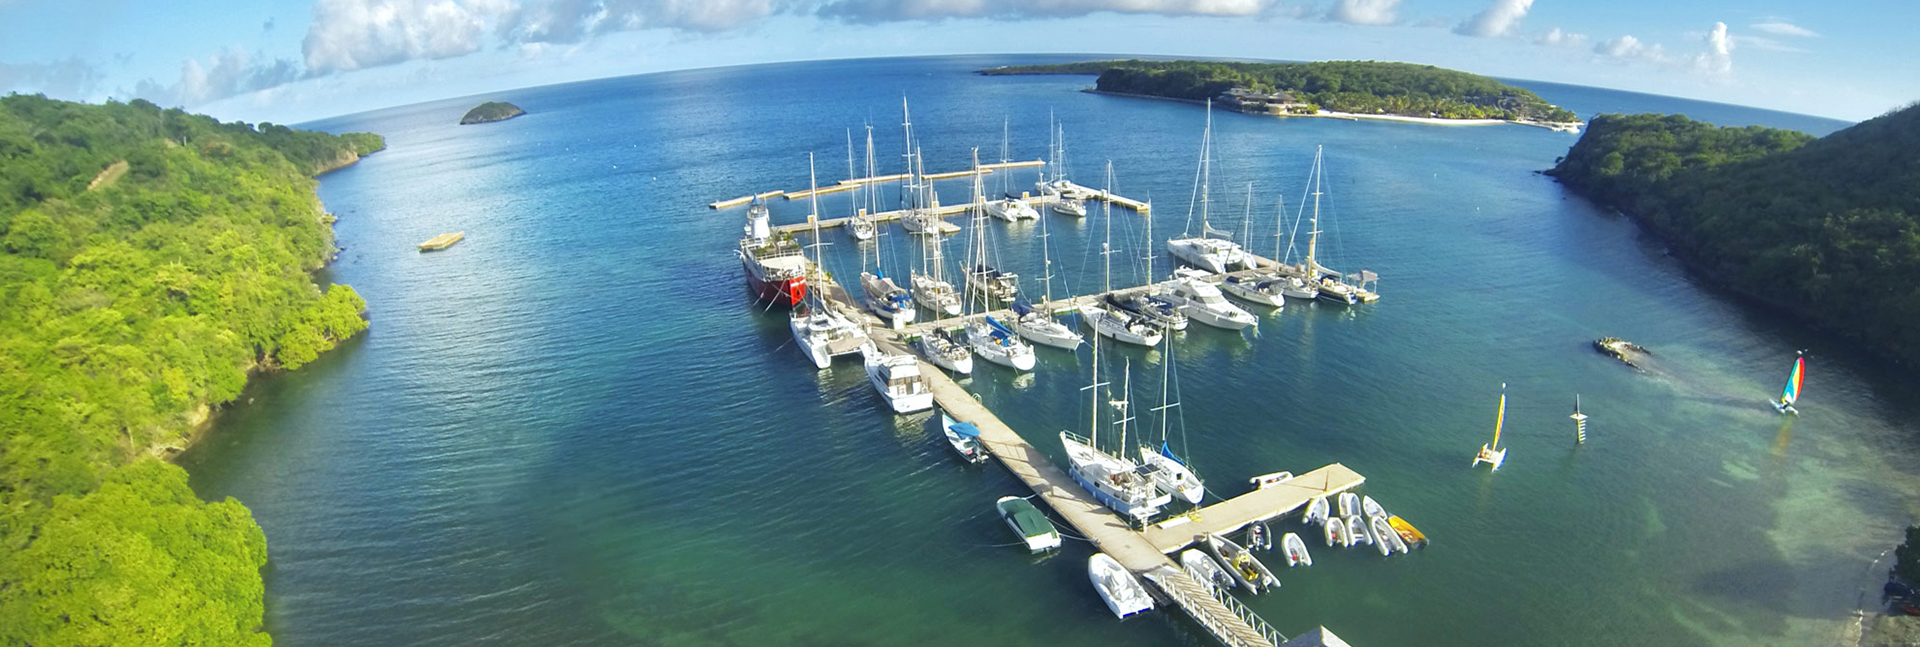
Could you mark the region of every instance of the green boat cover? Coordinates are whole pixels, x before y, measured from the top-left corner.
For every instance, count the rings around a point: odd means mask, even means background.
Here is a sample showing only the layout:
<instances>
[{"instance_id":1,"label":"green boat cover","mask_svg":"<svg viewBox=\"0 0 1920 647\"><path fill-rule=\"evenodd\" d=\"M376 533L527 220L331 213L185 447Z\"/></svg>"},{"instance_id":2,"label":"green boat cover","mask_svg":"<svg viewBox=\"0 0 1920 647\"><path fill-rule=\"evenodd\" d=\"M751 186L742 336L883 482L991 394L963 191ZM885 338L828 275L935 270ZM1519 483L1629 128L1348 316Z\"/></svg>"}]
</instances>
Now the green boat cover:
<instances>
[{"instance_id":1,"label":"green boat cover","mask_svg":"<svg viewBox=\"0 0 1920 647\"><path fill-rule=\"evenodd\" d=\"M1024 537L1034 537L1052 534L1056 531L1051 521L1026 499L1015 498L1001 503L999 506L1003 517L1010 517Z\"/></svg>"}]
</instances>

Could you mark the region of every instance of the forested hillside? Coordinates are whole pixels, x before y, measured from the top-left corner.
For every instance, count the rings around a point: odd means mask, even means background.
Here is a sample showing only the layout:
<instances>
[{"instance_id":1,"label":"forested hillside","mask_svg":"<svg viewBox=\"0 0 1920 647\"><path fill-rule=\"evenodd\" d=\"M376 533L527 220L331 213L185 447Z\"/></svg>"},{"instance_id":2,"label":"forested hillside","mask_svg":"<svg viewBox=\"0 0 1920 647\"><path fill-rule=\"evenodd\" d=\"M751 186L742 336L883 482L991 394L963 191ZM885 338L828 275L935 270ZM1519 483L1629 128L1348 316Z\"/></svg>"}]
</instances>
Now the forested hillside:
<instances>
[{"instance_id":1,"label":"forested hillside","mask_svg":"<svg viewBox=\"0 0 1920 647\"><path fill-rule=\"evenodd\" d=\"M155 457L183 443L209 409L236 398L253 369L298 367L365 327L363 300L347 286L317 287L310 276L332 252L331 220L322 211L311 175L351 163L385 145L376 135L334 136L265 124L224 123L141 101L92 106L13 94L0 101L0 645L264 644L261 569L267 558L265 538L245 507L232 500L206 504L193 496L182 470Z\"/></svg>"},{"instance_id":2,"label":"forested hillside","mask_svg":"<svg viewBox=\"0 0 1920 647\"><path fill-rule=\"evenodd\" d=\"M1584 136L1549 174L1598 203L1620 209L1670 241L1676 251L1725 285L1820 327L1859 340L1905 361L1920 361L1920 153L1920 106L1913 106L1817 139L1803 133L1759 127L1721 128L1673 115L1603 115L1592 119Z\"/></svg>"},{"instance_id":3,"label":"forested hillside","mask_svg":"<svg viewBox=\"0 0 1920 647\"><path fill-rule=\"evenodd\" d=\"M1285 91L1306 105L1341 112L1451 118L1482 118L1568 122L1576 120L1574 113L1552 105L1530 91L1479 75L1427 65L1365 61L1335 61L1296 63L1248 63L1180 60L1176 61L1119 60L1048 65L1012 66L983 70L982 74L1098 74L1097 90L1192 100L1212 99L1236 87L1259 92Z\"/></svg>"}]
</instances>

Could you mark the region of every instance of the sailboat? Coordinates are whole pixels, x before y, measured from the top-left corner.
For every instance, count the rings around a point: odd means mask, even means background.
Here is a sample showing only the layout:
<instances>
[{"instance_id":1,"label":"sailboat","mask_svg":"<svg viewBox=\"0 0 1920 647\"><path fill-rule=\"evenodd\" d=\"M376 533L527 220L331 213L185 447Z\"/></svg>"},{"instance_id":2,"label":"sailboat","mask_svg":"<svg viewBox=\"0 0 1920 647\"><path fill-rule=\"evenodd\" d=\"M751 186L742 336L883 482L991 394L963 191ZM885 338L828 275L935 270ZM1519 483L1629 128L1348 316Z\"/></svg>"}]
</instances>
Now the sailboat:
<instances>
[{"instance_id":1,"label":"sailboat","mask_svg":"<svg viewBox=\"0 0 1920 647\"><path fill-rule=\"evenodd\" d=\"M834 354L854 351L867 337L864 327L839 313L829 306L819 290L808 290L803 303L790 312L789 324L796 343L817 368L824 369L829 366ZM819 267L820 239L816 199L812 204L813 212L808 216L812 227L816 259L812 267ZM809 155L810 183L813 182L813 157Z\"/></svg>"},{"instance_id":2,"label":"sailboat","mask_svg":"<svg viewBox=\"0 0 1920 647\"><path fill-rule=\"evenodd\" d=\"M863 270L860 276L860 281L869 309L896 329L902 328L917 319L917 310L910 292L896 284L884 271L885 245L883 237L874 243L874 272L865 271L866 251L862 249ZM868 175L872 176L874 172L871 127L867 133L867 153ZM870 183L864 190L871 206L873 189ZM849 173L853 174L850 153L849 160ZM853 201L857 207L860 202L857 198Z\"/></svg>"},{"instance_id":3,"label":"sailboat","mask_svg":"<svg viewBox=\"0 0 1920 647\"><path fill-rule=\"evenodd\" d=\"M1069 350L1074 350L1084 342L1082 336L1066 325L1056 320L1047 312L1041 312L1022 298L1014 302L1012 306L1014 317L1010 324L1017 334L1033 343ZM1043 266L1045 273L1042 277L1045 303L1052 304L1051 290L1052 266L1048 250L1048 237L1046 219L1041 219L1040 245L1043 253Z\"/></svg>"},{"instance_id":4,"label":"sailboat","mask_svg":"<svg viewBox=\"0 0 1920 647\"><path fill-rule=\"evenodd\" d=\"M1158 328L1141 320L1121 308L1106 308L1096 304L1087 304L1078 308L1082 321L1096 331L1096 337L1105 336L1117 341L1147 346L1157 345L1162 340L1162 334ZM1112 227L1111 202L1103 204L1103 212L1106 223L1106 239L1102 245L1104 265L1104 275L1103 292L1111 290L1111 233ZM1112 192L1112 166L1110 161L1107 166L1106 191Z\"/></svg>"},{"instance_id":5,"label":"sailboat","mask_svg":"<svg viewBox=\"0 0 1920 647\"><path fill-rule=\"evenodd\" d=\"M1082 198L1070 194L1066 189L1072 185L1065 178L1065 151L1063 126L1054 125L1051 129L1053 133L1049 164L1052 175L1050 183L1044 179L1041 183L1043 196L1050 193L1058 197L1050 206L1053 212L1063 215L1083 218L1089 214Z\"/></svg>"},{"instance_id":6,"label":"sailboat","mask_svg":"<svg viewBox=\"0 0 1920 647\"><path fill-rule=\"evenodd\" d=\"M1201 236L1171 239L1167 241L1168 251L1179 260L1217 274L1223 274L1236 269L1252 269L1255 265L1254 257L1237 244L1226 238L1230 233L1212 229L1208 221L1210 161L1211 155L1211 114L1209 101L1200 162L1198 193L1198 205L1201 222ZM1222 238L1209 238L1217 234Z\"/></svg>"},{"instance_id":7,"label":"sailboat","mask_svg":"<svg viewBox=\"0 0 1920 647\"><path fill-rule=\"evenodd\" d=\"M976 295L982 297L982 311L993 301L1011 301L1018 296L1018 275L1000 270L989 263L989 247L984 212L991 210L991 202L984 200L982 170L978 163L976 149L973 164L973 234L970 238L965 281L969 303Z\"/></svg>"},{"instance_id":8,"label":"sailboat","mask_svg":"<svg viewBox=\"0 0 1920 647\"><path fill-rule=\"evenodd\" d=\"M1317 147L1310 178L1313 201L1313 214L1310 225L1308 250L1302 263L1296 268L1299 277L1318 291L1318 298L1325 301L1350 305L1363 301L1361 292L1356 286L1346 283L1341 274L1320 264L1316 257L1318 234L1322 233L1318 228L1320 204L1323 182L1322 147Z\"/></svg>"},{"instance_id":9,"label":"sailboat","mask_svg":"<svg viewBox=\"0 0 1920 647\"><path fill-rule=\"evenodd\" d=\"M1100 387L1109 385L1098 380L1099 357L1098 338L1094 339L1093 382L1086 390L1091 392L1092 406L1089 437L1083 438L1066 431L1060 431L1060 438L1067 455L1069 475L1100 503L1117 513L1144 523L1171 501L1171 495L1159 492L1151 479L1152 466L1140 466L1123 456L1109 453L1099 447L1098 440L1100 401ZM1130 385L1130 370L1121 397L1110 401L1110 405L1118 409L1120 418L1114 422L1121 436L1120 446L1125 448L1127 423L1132 419L1126 415Z\"/></svg>"},{"instance_id":10,"label":"sailboat","mask_svg":"<svg viewBox=\"0 0 1920 647\"><path fill-rule=\"evenodd\" d=\"M847 226L854 239L861 241L872 239L878 230L877 224L868 211L859 209L860 202L857 198L850 201L852 205L852 212L848 219ZM850 128L847 132L847 146L849 183L859 180L855 170ZM869 126L867 139L869 166L868 176L872 177L872 152L871 129ZM871 184L867 189L871 191Z\"/></svg>"},{"instance_id":11,"label":"sailboat","mask_svg":"<svg viewBox=\"0 0 1920 647\"><path fill-rule=\"evenodd\" d=\"M903 228L912 233L927 234L922 240L922 262L919 271L910 271L909 283L912 296L919 305L936 313L952 316L959 315L962 309L961 299L951 283L943 279L944 260L941 251L940 227L946 224L927 207L926 191L930 190L918 171L919 157L912 140L910 118L903 123L906 131L907 161L906 183L902 189L902 199L906 204L907 214L902 217ZM903 119L907 114L907 105L903 98Z\"/></svg>"},{"instance_id":12,"label":"sailboat","mask_svg":"<svg viewBox=\"0 0 1920 647\"><path fill-rule=\"evenodd\" d=\"M1784 415L1790 413L1797 415L1797 410L1794 406L1800 394L1804 373L1805 362L1804 351L1799 351L1794 365L1789 375L1781 397L1771 403L1777 411Z\"/></svg>"},{"instance_id":13,"label":"sailboat","mask_svg":"<svg viewBox=\"0 0 1920 647\"><path fill-rule=\"evenodd\" d=\"M967 294L966 303L968 308L978 308L972 313L979 316L965 323L964 338L976 355L989 361L1021 371L1033 370L1036 360L1032 347L1005 325L986 313L990 310L990 300L996 292L997 279L987 264L988 242L976 149L974 156L975 179L974 196L973 238L970 244L970 266L966 282Z\"/></svg>"},{"instance_id":14,"label":"sailboat","mask_svg":"<svg viewBox=\"0 0 1920 647\"><path fill-rule=\"evenodd\" d=\"M1024 200L1012 194L1010 187L1011 170L1002 165L1002 178L1009 178L1001 183L1003 194L1001 198L986 202L984 211L993 217L1012 222L1012 221L1038 219L1039 213ZM1003 121L1003 138L1000 161L1003 165L1009 162L1008 156L1009 146L1008 128L1009 122ZM976 153L975 169L977 182L979 172Z\"/></svg>"},{"instance_id":15,"label":"sailboat","mask_svg":"<svg viewBox=\"0 0 1920 647\"><path fill-rule=\"evenodd\" d=\"M1504 411L1506 398L1504 393L1506 385L1503 383L1493 440L1490 444L1484 445L1474 460L1473 464L1474 468L1483 463L1489 464L1491 470L1497 470L1502 464L1507 451L1498 447L1498 443L1504 419Z\"/></svg>"},{"instance_id":16,"label":"sailboat","mask_svg":"<svg viewBox=\"0 0 1920 647\"><path fill-rule=\"evenodd\" d=\"M973 367L972 354L968 348L953 337L951 331L941 328L932 328L921 335L914 343L917 349L932 363L944 369L963 375L970 374Z\"/></svg>"},{"instance_id":17,"label":"sailboat","mask_svg":"<svg viewBox=\"0 0 1920 647\"><path fill-rule=\"evenodd\" d=\"M1159 447L1153 447L1148 443L1143 443L1138 448L1140 464L1155 468L1151 473L1151 479L1161 491L1178 496L1189 503L1199 505L1204 498L1205 490L1203 483L1185 462L1176 456L1169 443L1171 418L1170 411L1180 403L1171 399L1171 385L1174 360L1172 338L1166 337L1162 361L1163 372L1161 405L1153 410L1158 416L1160 421Z\"/></svg>"}]
</instances>

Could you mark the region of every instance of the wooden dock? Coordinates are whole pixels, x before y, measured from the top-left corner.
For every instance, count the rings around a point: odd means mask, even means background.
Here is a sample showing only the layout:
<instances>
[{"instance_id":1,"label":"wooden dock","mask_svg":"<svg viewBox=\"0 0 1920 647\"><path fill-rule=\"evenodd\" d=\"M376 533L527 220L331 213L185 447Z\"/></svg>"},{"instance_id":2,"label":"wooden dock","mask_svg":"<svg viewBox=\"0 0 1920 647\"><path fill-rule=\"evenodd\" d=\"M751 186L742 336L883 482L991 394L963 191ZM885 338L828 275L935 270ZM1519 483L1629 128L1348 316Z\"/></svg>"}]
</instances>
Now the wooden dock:
<instances>
[{"instance_id":1,"label":"wooden dock","mask_svg":"<svg viewBox=\"0 0 1920 647\"><path fill-rule=\"evenodd\" d=\"M758 194L717 201L709 204L709 207L716 210L729 208L746 204L757 198L764 199L779 196L785 192L781 190L774 190Z\"/></svg>"},{"instance_id":2,"label":"wooden dock","mask_svg":"<svg viewBox=\"0 0 1920 647\"><path fill-rule=\"evenodd\" d=\"M1149 526L1141 535L1161 553L1172 554L1186 547L1203 535L1232 533L1252 523L1286 515L1302 508L1316 497L1330 497L1357 487L1365 481L1364 477L1341 464L1334 463L1285 481L1201 508L1193 516L1197 519L1181 523L1185 518L1181 517Z\"/></svg>"},{"instance_id":3,"label":"wooden dock","mask_svg":"<svg viewBox=\"0 0 1920 647\"><path fill-rule=\"evenodd\" d=\"M453 232L440 234L418 245L419 250L423 252L428 251L436 251L444 249L460 241L464 238L464 232Z\"/></svg>"},{"instance_id":4,"label":"wooden dock","mask_svg":"<svg viewBox=\"0 0 1920 647\"><path fill-rule=\"evenodd\" d=\"M1119 195L1074 185L1073 191L1095 200L1105 200L1143 214L1149 213L1151 204ZM939 204L936 195L935 204L929 210L942 218L967 212L974 206L971 202L948 205ZM1054 195L1027 196L1022 201L1044 213L1049 205L1060 199ZM858 180L843 180L841 184L816 189L817 195L850 190L870 178L863 178ZM910 210L892 210L871 214L876 222L896 221L908 214ZM805 222L775 226L772 230L775 234L803 232L810 229L810 225ZM711 208L722 209L747 203L752 200L754 195L709 204ZM820 218L819 225L823 230L845 226L850 218ZM793 193L774 191L758 195L762 196L785 195L789 197L806 197L810 194L805 190ZM949 234L959 231L956 225L942 231ZM1029 164L1024 161L1010 164Z\"/></svg>"}]
</instances>

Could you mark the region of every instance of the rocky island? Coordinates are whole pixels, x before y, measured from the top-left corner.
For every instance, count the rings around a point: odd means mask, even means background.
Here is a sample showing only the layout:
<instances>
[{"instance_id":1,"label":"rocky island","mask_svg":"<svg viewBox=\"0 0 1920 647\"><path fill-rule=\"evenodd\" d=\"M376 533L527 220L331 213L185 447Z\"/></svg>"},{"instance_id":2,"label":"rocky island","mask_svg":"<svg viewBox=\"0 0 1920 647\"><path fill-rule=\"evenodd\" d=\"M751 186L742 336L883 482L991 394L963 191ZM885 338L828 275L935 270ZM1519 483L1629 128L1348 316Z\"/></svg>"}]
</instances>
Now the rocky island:
<instances>
[{"instance_id":1,"label":"rocky island","mask_svg":"<svg viewBox=\"0 0 1920 647\"><path fill-rule=\"evenodd\" d=\"M524 110L513 104L505 102L489 101L469 110L461 119L459 123L463 125L495 122L501 121L526 114Z\"/></svg>"}]
</instances>

